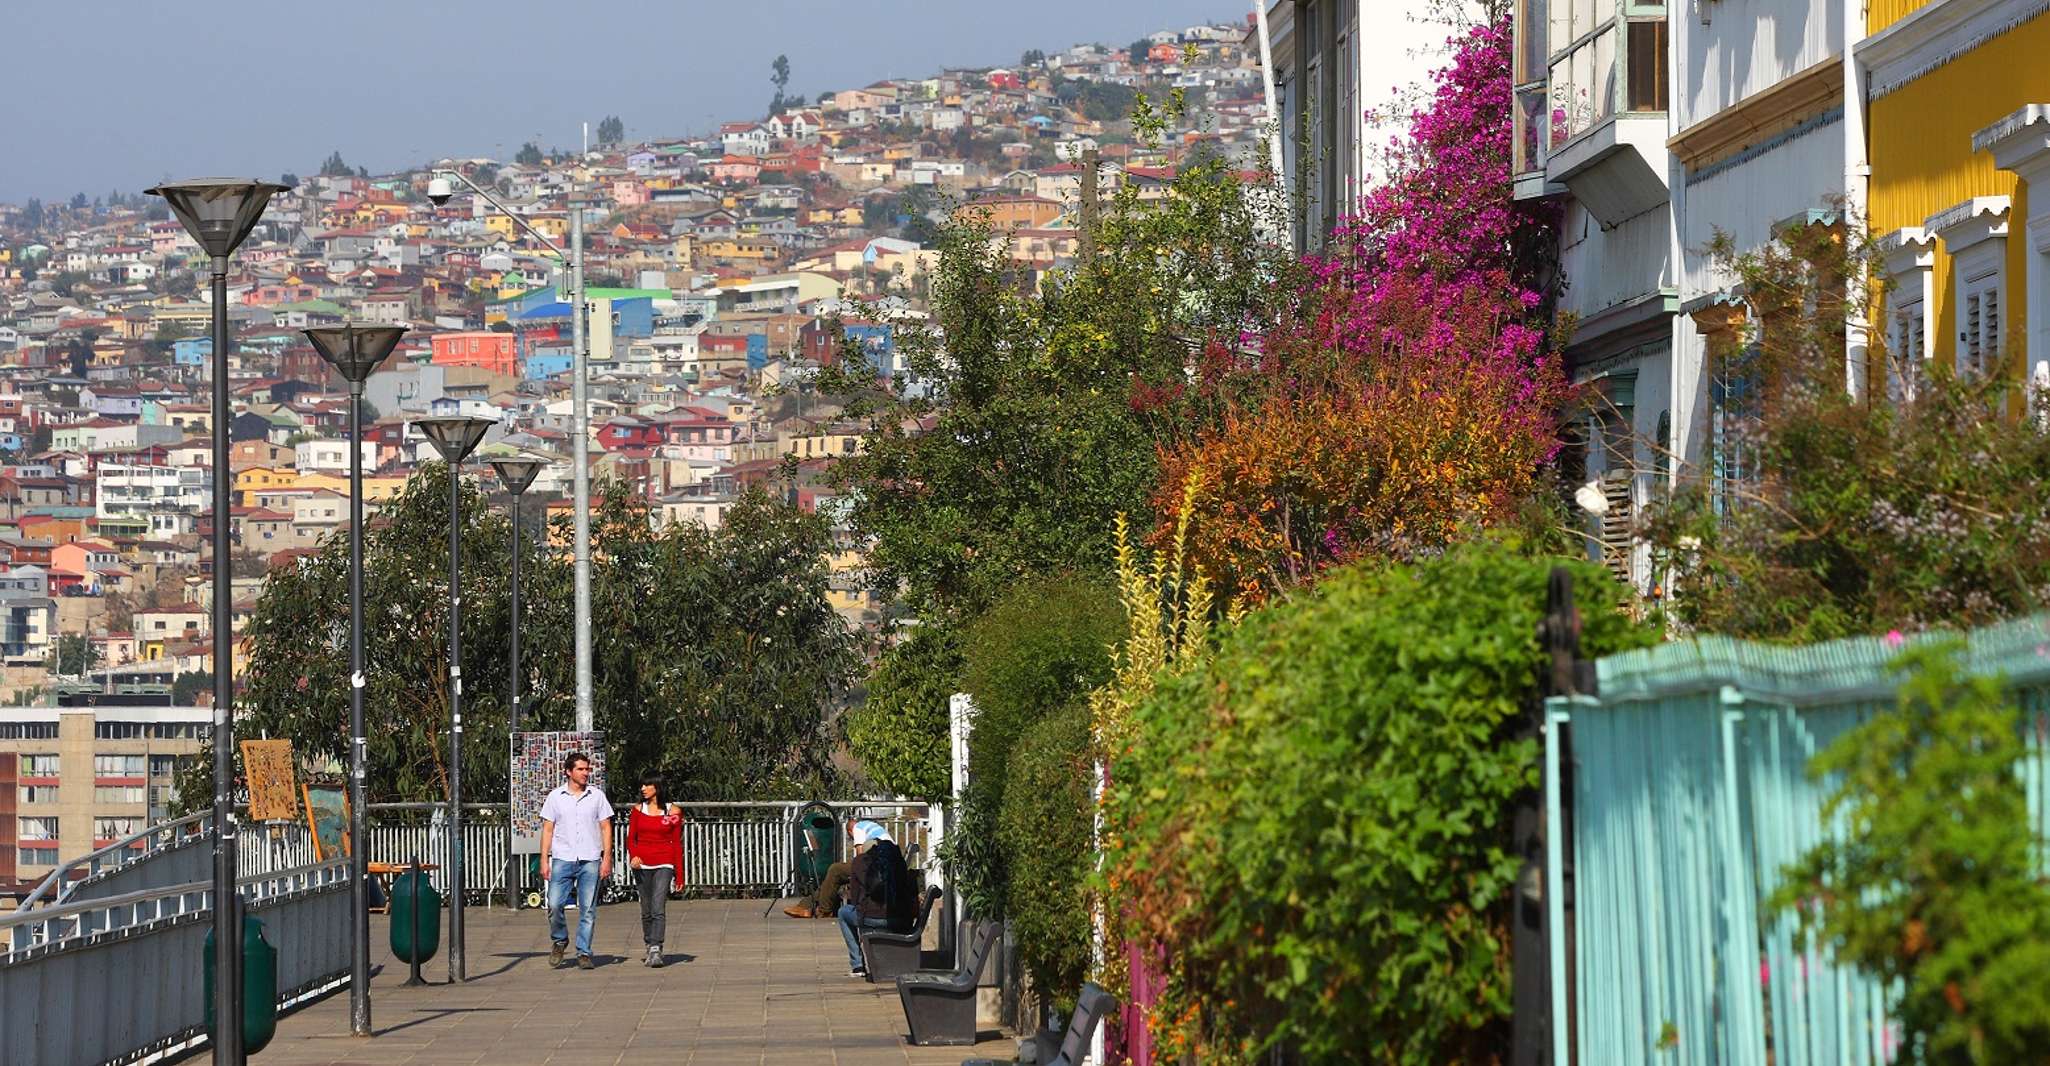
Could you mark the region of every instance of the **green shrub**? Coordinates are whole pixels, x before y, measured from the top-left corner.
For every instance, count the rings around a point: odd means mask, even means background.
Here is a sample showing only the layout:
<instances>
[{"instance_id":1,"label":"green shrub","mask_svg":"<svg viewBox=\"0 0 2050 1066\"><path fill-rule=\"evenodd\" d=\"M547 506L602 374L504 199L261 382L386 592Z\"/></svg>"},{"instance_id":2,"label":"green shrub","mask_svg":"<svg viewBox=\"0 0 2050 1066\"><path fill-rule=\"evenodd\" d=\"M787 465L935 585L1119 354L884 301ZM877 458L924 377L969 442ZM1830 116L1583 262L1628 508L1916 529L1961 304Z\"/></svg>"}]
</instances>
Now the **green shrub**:
<instances>
[{"instance_id":1,"label":"green shrub","mask_svg":"<svg viewBox=\"0 0 2050 1066\"><path fill-rule=\"evenodd\" d=\"M1061 1017L1072 1010L1091 961L1090 905L1086 889L1092 864L1094 807L1088 706L1076 702L1030 725L1019 738L1010 762L998 824L997 840L1009 863L1006 911L1014 923L1022 963L1029 977Z\"/></svg>"},{"instance_id":2,"label":"green shrub","mask_svg":"<svg viewBox=\"0 0 2050 1066\"><path fill-rule=\"evenodd\" d=\"M2042 1062L2050 1032L2050 896L2040 878L2027 795L2014 769L2025 757L2019 710L1993 678L1963 676L1953 642L1911 649L1895 664L1907 673L1894 711L1875 715L1844 734L1814 760L1811 772L1839 779L1824 808L1824 822L1847 826L1845 839L1825 842L1791 867L1773 901L1777 910L1795 910L1841 958L1903 989L1897 1009L1905 1047L1919 1049L1918 1061L1961 1064Z\"/></svg>"},{"instance_id":3,"label":"green shrub","mask_svg":"<svg viewBox=\"0 0 2050 1066\"><path fill-rule=\"evenodd\" d=\"M1554 559L1530 558L1516 542L1488 538L1414 565L1340 568L1302 597L1254 612L1225 635L1209 663L1168 676L1134 708L1135 746L1112 767L1107 885L1120 898L1127 940L1161 949L1169 990L1155 1017L1169 1048L1192 1051L1205 1063L1246 1061L1270 1047L1289 1047L1305 1062L1434 1063L1487 1060L1506 1043L1510 996L1508 908L1518 861L1511 848L1509 812L1538 782L1539 746L1515 736L1545 659L1535 636ZM1620 611L1627 593L1597 567L1572 561L1584 621L1583 654L1598 655L1655 639Z\"/></svg>"},{"instance_id":4,"label":"green shrub","mask_svg":"<svg viewBox=\"0 0 2050 1066\"><path fill-rule=\"evenodd\" d=\"M943 859L971 910L983 917L1002 918L1007 897L1008 860L995 838L1012 747L1027 728L1050 713L1076 703L1112 675L1111 646L1125 634L1124 611L1113 590L1069 573L1027 577L968 627L964 635L964 686L976 707L969 747L969 786L959 801L961 833L949 832Z\"/></svg>"},{"instance_id":5,"label":"green shrub","mask_svg":"<svg viewBox=\"0 0 2050 1066\"><path fill-rule=\"evenodd\" d=\"M870 783L884 791L925 799L944 799L951 789L949 699L958 690L962 663L959 633L949 628L929 625L914 628L908 638L882 652L869 678L864 702L847 715L846 733L850 750L859 760Z\"/></svg>"}]
</instances>

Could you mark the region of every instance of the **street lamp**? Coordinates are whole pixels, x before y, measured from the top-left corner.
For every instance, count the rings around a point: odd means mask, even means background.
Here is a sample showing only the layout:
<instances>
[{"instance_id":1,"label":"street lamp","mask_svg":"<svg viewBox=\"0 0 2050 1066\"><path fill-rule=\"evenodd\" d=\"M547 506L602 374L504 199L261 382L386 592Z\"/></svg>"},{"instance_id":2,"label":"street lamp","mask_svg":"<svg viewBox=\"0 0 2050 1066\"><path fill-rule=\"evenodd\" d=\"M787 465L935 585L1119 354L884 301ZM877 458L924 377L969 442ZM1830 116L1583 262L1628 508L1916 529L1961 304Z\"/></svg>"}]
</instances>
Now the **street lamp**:
<instances>
[{"instance_id":1,"label":"street lamp","mask_svg":"<svg viewBox=\"0 0 2050 1066\"><path fill-rule=\"evenodd\" d=\"M449 684L450 725L448 815L449 827L448 861L450 893L449 979L453 984L465 981L463 899L464 873L462 837L460 751L463 730L461 714L462 677L460 663L460 549L461 508L459 467L495 423L490 419L458 416L420 419L413 423L427 436L448 466L450 485L450 619Z\"/></svg>"},{"instance_id":2,"label":"street lamp","mask_svg":"<svg viewBox=\"0 0 2050 1066\"><path fill-rule=\"evenodd\" d=\"M457 169L437 169L430 179L426 194L437 206L445 204L455 194L451 179L469 188L554 254L559 262L567 260L571 274L572 374L572 444L574 520L573 546L574 598L575 701L576 731L589 733L594 727L590 601L591 595L589 530L588 389L586 362L586 314L583 260L583 212L573 194L569 201L571 250L566 254L561 247Z\"/></svg>"},{"instance_id":3,"label":"street lamp","mask_svg":"<svg viewBox=\"0 0 2050 1066\"><path fill-rule=\"evenodd\" d=\"M211 269L211 342L215 366L212 379L213 665L214 675L212 828L214 832L213 879L213 923L215 966L213 1056L217 1066L241 1066L243 1061L241 944L236 863L238 836L232 801L233 781L231 503L230 491L227 290L228 261L261 217L271 197L289 187L253 179L203 178L166 183L146 191L163 198L194 240L209 254Z\"/></svg>"},{"instance_id":4,"label":"street lamp","mask_svg":"<svg viewBox=\"0 0 2050 1066\"><path fill-rule=\"evenodd\" d=\"M362 400L365 380L391 353L405 332L404 326L344 326L311 328L303 331L323 359L349 383L350 503L349 541L350 647L350 719L349 836L352 938L351 979L351 1032L358 1036L372 1036L369 990L369 939L366 892L367 860L364 826L366 807L366 733L363 709L364 675L362 557Z\"/></svg>"},{"instance_id":5,"label":"street lamp","mask_svg":"<svg viewBox=\"0 0 2050 1066\"><path fill-rule=\"evenodd\" d=\"M520 637L520 506L522 496L545 464L537 459L494 459L489 463L512 498L511 509L512 538L511 545L511 625L510 629L511 695L509 706L509 731L518 731L521 722Z\"/></svg>"},{"instance_id":6,"label":"street lamp","mask_svg":"<svg viewBox=\"0 0 2050 1066\"><path fill-rule=\"evenodd\" d=\"M511 458L494 460L490 464L511 496L511 572L510 661L509 738L518 733L521 724L520 595L521 528L520 509L522 495L533 482L544 464L540 460ZM516 859L513 851L512 812L509 807L507 827L508 906L512 906L514 879L511 875Z\"/></svg>"}]
</instances>

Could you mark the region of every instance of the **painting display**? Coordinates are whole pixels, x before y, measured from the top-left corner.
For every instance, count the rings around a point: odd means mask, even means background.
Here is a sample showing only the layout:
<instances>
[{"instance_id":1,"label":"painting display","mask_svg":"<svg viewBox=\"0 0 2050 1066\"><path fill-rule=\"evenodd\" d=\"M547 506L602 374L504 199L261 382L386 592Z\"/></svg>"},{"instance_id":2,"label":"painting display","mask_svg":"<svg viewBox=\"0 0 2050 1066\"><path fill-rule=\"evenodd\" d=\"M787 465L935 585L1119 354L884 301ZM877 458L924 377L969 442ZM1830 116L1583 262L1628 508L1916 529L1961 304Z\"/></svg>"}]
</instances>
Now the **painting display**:
<instances>
[{"instance_id":1,"label":"painting display","mask_svg":"<svg viewBox=\"0 0 2050 1066\"><path fill-rule=\"evenodd\" d=\"M563 761L571 752L581 752L591 759L593 770L591 786L605 789L606 767L601 732L566 732L519 732L512 735L510 792L513 851L525 854L538 853L541 828L540 810L549 793L564 782Z\"/></svg>"},{"instance_id":2,"label":"painting display","mask_svg":"<svg viewBox=\"0 0 2050 1066\"><path fill-rule=\"evenodd\" d=\"M248 793L248 816L254 822L289 821L297 819L299 794L294 772L292 747L290 739L244 740L239 743Z\"/></svg>"},{"instance_id":3,"label":"painting display","mask_svg":"<svg viewBox=\"0 0 2050 1066\"><path fill-rule=\"evenodd\" d=\"M308 825L313 837L316 862L348 855L348 832L349 810L346 791L341 785L319 785L307 784L303 789Z\"/></svg>"}]
</instances>

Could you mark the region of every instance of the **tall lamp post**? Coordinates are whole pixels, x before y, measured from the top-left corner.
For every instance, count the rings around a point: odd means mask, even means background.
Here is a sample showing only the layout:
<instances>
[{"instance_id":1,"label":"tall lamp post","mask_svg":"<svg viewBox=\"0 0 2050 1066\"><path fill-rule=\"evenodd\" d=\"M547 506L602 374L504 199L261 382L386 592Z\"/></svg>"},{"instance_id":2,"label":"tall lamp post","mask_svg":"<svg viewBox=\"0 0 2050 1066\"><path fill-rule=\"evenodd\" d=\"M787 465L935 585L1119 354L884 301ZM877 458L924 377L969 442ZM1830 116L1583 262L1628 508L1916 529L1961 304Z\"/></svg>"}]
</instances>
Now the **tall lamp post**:
<instances>
[{"instance_id":1,"label":"tall lamp post","mask_svg":"<svg viewBox=\"0 0 2050 1066\"><path fill-rule=\"evenodd\" d=\"M228 259L256 225L272 196L289 187L253 179L204 178L165 183L146 191L163 199L191 236L211 258L211 338L214 363L211 412L213 497L212 502L213 596L212 623L214 688L212 829L214 833L212 917L215 959L213 1058L217 1066L239 1066L243 1063L241 946L236 865L238 838L232 803L233 786L231 500L230 490L227 295Z\"/></svg>"},{"instance_id":2,"label":"tall lamp post","mask_svg":"<svg viewBox=\"0 0 2050 1066\"><path fill-rule=\"evenodd\" d=\"M490 419L458 416L421 419L413 423L427 436L447 464L450 481L450 600L449 698L450 714L448 819L449 829L448 858L450 897L449 981L456 984L466 980L464 953L464 866L462 836L460 753L463 730L461 714L462 679L460 661L460 547L461 507L459 467L495 423Z\"/></svg>"},{"instance_id":3,"label":"tall lamp post","mask_svg":"<svg viewBox=\"0 0 2050 1066\"><path fill-rule=\"evenodd\" d=\"M576 731L590 733L594 728L591 626L588 398L582 209L573 192L569 199L571 248L568 253L462 173L452 169L436 170L428 185L427 196L438 207L453 197L452 178L472 190L569 266L571 280L570 302L572 330L572 444L574 519L573 539L575 686Z\"/></svg>"},{"instance_id":4,"label":"tall lamp post","mask_svg":"<svg viewBox=\"0 0 2050 1066\"><path fill-rule=\"evenodd\" d=\"M544 464L540 460L512 458L493 460L490 464L511 497L511 552L510 585L511 589L510 658L509 736L516 734L521 727L521 682L520 629L521 623L520 594L521 532L520 507L523 494L533 482ZM513 848L512 812L509 808L507 827L507 876L508 907L512 906L515 878L511 875L517 864Z\"/></svg>"},{"instance_id":5,"label":"tall lamp post","mask_svg":"<svg viewBox=\"0 0 2050 1066\"><path fill-rule=\"evenodd\" d=\"M362 557L363 532L362 483L362 402L365 380L390 355L405 332L404 327L349 325L313 328L302 331L324 360L349 383L350 464L349 581L350 609L350 700L349 851L351 859L350 897L352 930L350 1002L351 1032L358 1036L372 1036L369 988L369 937L366 894L367 858L364 826L366 807L366 732L363 709L364 675Z\"/></svg>"}]
</instances>

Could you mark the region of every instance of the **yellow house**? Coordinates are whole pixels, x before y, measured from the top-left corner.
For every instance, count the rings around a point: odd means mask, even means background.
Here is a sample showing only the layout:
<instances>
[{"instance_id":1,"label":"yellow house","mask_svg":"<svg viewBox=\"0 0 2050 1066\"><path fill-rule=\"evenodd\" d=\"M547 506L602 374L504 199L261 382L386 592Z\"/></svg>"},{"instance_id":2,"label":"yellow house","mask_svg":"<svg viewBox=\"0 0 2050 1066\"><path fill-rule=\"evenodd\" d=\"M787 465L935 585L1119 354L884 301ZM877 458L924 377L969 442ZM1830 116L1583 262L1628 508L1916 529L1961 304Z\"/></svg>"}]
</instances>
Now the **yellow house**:
<instances>
[{"instance_id":1,"label":"yellow house","mask_svg":"<svg viewBox=\"0 0 2050 1066\"><path fill-rule=\"evenodd\" d=\"M346 475L326 472L308 472L299 474L289 487L308 490L323 489L333 491L345 497L349 494L349 480ZM366 474L363 479L363 493L366 504L375 504L393 497L403 489L406 479L398 476L383 476Z\"/></svg>"},{"instance_id":2,"label":"yellow house","mask_svg":"<svg viewBox=\"0 0 2050 1066\"><path fill-rule=\"evenodd\" d=\"M2035 218L2029 200L2035 178L2050 182L2050 67L2040 61L2050 45L2050 13L2032 0L1870 0L1867 37L1855 50L1867 80L1870 180L1867 222L1878 244L1885 276L1883 334L1893 359L1940 360L1967 373L2027 373L2031 379L2050 383L2050 311L2041 306L2050 296L2050 214ZM1898 370L1875 364L1870 372L1874 388L1891 383Z\"/></svg>"},{"instance_id":3,"label":"yellow house","mask_svg":"<svg viewBox=\"0 0 2050 1066\"><path fill-rule=\"evenodd\" d=\"M232 486L237 506L246 506L251 494L270 489L291 487L296 484L299 476L294 469L263 466L252 466L236 472Z\"/></svg>"},{"instance_id":4,"label":"yellow house","mask_svg":"<svg viewBox=\"0 0 2050 1066\"><path fill-rule=\"evenodd\" d=\"M569 227L569 220L567 214L546 214L534 216L528 220L534 229L546 235L552 240L561 241L567 238Z\"/></svg>"}]
</instances>

